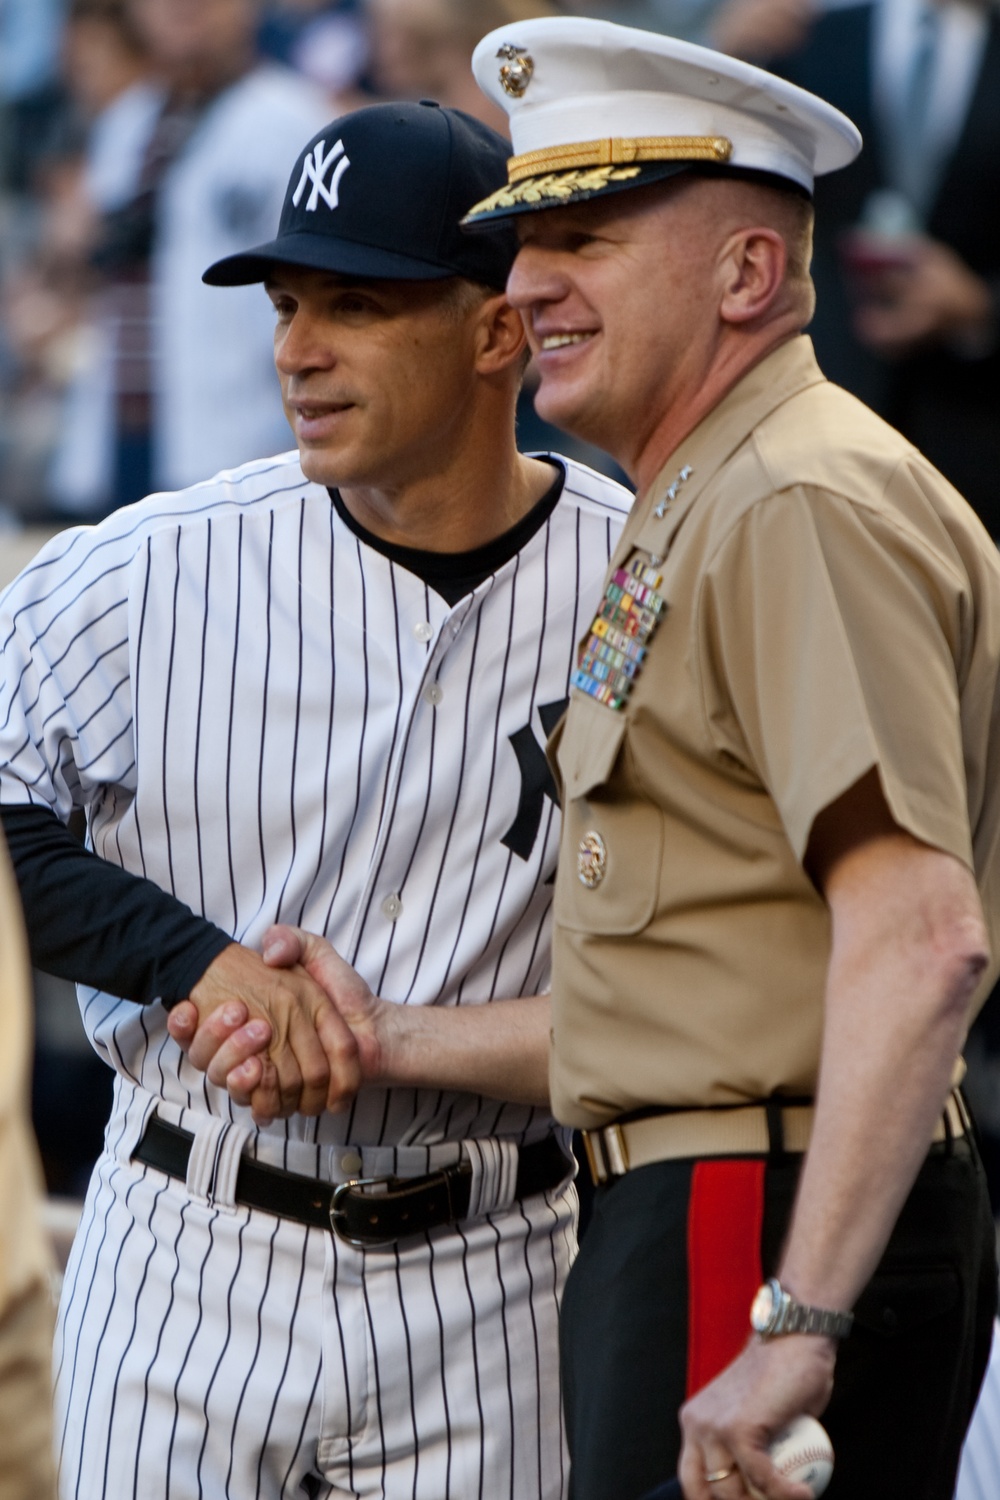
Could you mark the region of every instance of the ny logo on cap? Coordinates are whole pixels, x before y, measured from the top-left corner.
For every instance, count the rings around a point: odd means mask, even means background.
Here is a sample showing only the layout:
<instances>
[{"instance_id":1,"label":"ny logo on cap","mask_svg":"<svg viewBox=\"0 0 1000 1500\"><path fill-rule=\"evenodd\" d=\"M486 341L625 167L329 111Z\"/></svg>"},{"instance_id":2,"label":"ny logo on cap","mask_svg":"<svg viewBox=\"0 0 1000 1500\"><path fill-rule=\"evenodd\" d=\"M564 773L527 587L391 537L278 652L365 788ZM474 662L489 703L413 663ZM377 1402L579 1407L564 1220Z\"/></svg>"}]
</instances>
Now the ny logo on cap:
<instances>
[{"instance_id":1,"label":"ny logo on cap","mask_svg":"<svg viewBox=\"0 0 1000 1500\"><path fill-rule=\"evenodd\" d=\"M293 206L298 207L308 182L313 183L306 205L306 211L316 211L320 195L331 210L338 206L338 190L340 181L350 164L341 140L337 140L328 153L325 153L325 140L320 139L304 159L301 176L292 198ZM331 166L334 166L328 186L323 179Z\"/></svg>"}]
</instances>

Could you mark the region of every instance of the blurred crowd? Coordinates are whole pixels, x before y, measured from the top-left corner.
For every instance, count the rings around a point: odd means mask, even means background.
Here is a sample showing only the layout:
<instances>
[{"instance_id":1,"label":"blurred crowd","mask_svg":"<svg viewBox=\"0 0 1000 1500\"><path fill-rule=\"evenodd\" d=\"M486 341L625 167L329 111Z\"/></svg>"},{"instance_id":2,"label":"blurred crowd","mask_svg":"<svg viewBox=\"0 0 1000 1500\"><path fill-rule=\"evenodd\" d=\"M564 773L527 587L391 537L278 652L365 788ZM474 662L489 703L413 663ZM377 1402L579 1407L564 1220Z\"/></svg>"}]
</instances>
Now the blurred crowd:
<instances>
[{"instance_id":1,"label":"blurred crowd","mask_svg":"<svg viewBox=\"0 0 1000 1500\"><path fill-rule=\"evenodd\" d=\"M336 113L376 98L431 98L471 111L502 130L506 118L479 94L468 67L472 49L483 33L504 22L559 9L545 0L0 0L0 522L91 520L154 489L187 485L229 465L288 447L270 364L270 309L255 287L221 296L200 286L200 271L211 261L273 232L291 162L304 140ZM625 0L563 7L676 33L754 57L787 50L803 39L808 25L807 0ZM522 422L526 445L544 440L526 401Z\"/></svg>"},{"instance_id":2,"label":"blurred crowd","mask_svg":"<svg viewBox=\"0 0 1000 1500\"><path fill-rule=\"evenodd\" d=\"M337 113L380 98L432 98L464 109L502 130L506 121L474 86L468 63L477 40L499 24L558 11L599 16L680 36L771 67L841 106L861 127L867 146L856 166L817 183L815 338L821 366L909 435L966 495L995 537L1000 537L1000 10L998 0L472 0L0 0L0 529L95 519L153 489L188 485L226 467L290 447L271 366L271 308L258 287L212 292L199 279L207 263L273 234L290 165L304 142ZM53 1141L71 1140L87 1159L106 1111L102 1065L74 1095L61 1071L43 1068L36 1080L36 1120ZM972 1042L973 1078L1000 1202L1000 1009L994 1000ZM522 446L581 451L537 420L530 402L530 371L519 417ZM57 1162L49 1149L50 1184L74 1190L74 1166ZM57 1020L41 1028L41 1051L71 1047Z\"/></svg>"},{"instance_id":3,"label":"blurred crowd","mask_svg":"<svg viewBox=\"0 0 1000 1500\"><path fill-rule=\"evenodd\" d=\"M513 0L0 0L0 524L91 520L154 489L178 487L288 445L270 362L270 309L255 287L220 295L200 285L200 272L210 261L272 234L290 164L304 140L336 113L377 98L431 98L472 111L502 130L506 122L473 84L468 60L479 37L503 22L564 9L661 30L773 67L844 107L861 125L869 145L857 167L820 184L816 270L820 310L813 330L823 367L900 427L950 476L1000 536L997 307L1000 290L1000 209L995 148L1000 137L1000 41L995 0ZM526 398L521 412L522 444L569 443L542 430Z\"/></svg>"}]
</instances>

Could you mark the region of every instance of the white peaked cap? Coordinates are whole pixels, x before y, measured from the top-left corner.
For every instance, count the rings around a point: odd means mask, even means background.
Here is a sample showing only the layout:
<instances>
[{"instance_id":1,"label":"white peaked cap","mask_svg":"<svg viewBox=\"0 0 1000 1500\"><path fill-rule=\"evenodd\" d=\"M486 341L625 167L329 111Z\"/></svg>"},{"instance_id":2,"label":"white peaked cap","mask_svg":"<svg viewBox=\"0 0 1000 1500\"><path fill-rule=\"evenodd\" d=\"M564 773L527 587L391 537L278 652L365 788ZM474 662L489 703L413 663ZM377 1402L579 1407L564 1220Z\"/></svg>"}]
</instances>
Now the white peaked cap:
<instances>
[{"instance_id":1,"label":"white peaked cap","mask_svg":"<svg viewBox=\"0 0 1000 1500\"><path fill-rule=\"evenodd\" d=\"M862 138L853 123L833 106L767 71L714 51L667 36L586 17L535 18L495 29L476 46L471 65L480 88L509 114L513 148L508 187L475 207L466 222L496 218L641 184L700 163L774 174L811 193L814 177L848 165L859 153Z\"/></svg>"}]
</instances>

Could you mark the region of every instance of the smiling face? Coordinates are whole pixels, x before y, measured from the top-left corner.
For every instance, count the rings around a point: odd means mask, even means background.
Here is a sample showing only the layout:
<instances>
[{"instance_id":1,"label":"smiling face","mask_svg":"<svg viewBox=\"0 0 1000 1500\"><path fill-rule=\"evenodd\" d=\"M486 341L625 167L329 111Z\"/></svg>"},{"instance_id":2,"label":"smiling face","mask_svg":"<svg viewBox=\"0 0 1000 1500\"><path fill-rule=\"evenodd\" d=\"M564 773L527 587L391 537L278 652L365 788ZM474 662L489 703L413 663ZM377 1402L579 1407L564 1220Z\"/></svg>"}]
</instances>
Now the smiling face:
<instances>
[{"instance_id":1,"label":"smiling face","mask_svg":"<svg viewBox=\"0 0 1000 1500\"><path fill-rule=\"evenodd\" d=\"M508 283L509 300L521 311L541 379L535 406L545 418L610 451L634 475L636 461L664 409L699 376L719 331L718 294L714 272L718 229L705 197L714 185L687 176L650 189L526 215L519 220L521 247Z\"/></svg>"},{"instance_id":2,"label":"smiling face","mask_svg":"<svg viewBox=\"0 0 1000 1500\"><path fill-rule=\"evenodd\" d=\"M288 265L277 265L265 284L276 311L275 358L285 408L307 477L322 484L396 490L444 471L464 431L475 384L476 334L485 297L470 285L456 282L366 281Z\"/></svg>"}]
</instances>

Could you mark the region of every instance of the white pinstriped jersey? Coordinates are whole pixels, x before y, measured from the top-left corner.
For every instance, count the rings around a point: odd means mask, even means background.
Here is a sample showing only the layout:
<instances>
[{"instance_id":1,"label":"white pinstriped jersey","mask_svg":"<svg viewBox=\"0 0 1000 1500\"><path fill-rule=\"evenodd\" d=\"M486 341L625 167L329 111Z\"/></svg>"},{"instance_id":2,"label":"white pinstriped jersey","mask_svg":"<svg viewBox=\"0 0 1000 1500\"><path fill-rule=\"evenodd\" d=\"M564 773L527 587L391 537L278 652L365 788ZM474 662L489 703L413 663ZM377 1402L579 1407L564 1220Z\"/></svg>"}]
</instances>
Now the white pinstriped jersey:
<instances>
[{"instance_id":1,"label":"white pinstriped jersey","mask_svg":"<svg viewBox=\"0 0 1000 1500\"><path fill-rule=\"evenodd\" d=\"M589 599L597 594L631 497L611 481L566 460L564 492L549 519L513 559L453 607L411 573L360 541L338 516L325 490L304 480L295 453L244 466L177 495L156 495L91 529L58 535L0 600L3 684L0 702L0 800L48 806L65 820L74 807L87 807L91 844L103 858L143 874L246 944L257 946L272 921L287 920L326 935L379 993L404 1004L478 1003L548 987L549 913L558 839L556 807L532 778L555 706L566 697L571 655ZM424 1144L472 1136L534 1138L551 1125L544 1111L431 1090L365 1091L350 1114L275 1123L278 1136L326 1144ZM250 1120L188 1063L165 1030L165 1010L82 989L83 1020L94 1044L123 1077L173 1104ZM517 853L503 840L521 812Z\"/></svg>"},{"instance_id":2,"label":"white pinstriped jersey","mask_svg":"<svg viewBox=\"0 0 1000 1500\"><path fill-rule=\"evenodd\" d=\"M541 743L567 687L573 649L630 503L621 488L571 463L557 507L517 555L453 608L414 575L359 540L289 454L117 513L98 528L59 536L1 599L0 797L88 813L91 843L107 859L145 875L251 945L278 916L327 934L379 992L404 1004L480 1003L546 986L557 813L545 790ZM433 1090L365 1090L350 1115L292 1119L260 1133L189 1065L166 1033L164 1010L81 991L89 1035L118 1070L116 1105L67 1271L56 1342L56 1429L63 1500L120 1500L124 1495L273 1500L564 1500L566 1481L557 1356L557 1307L573 1251L573 1193L564 1186L374 1253L234 1201L239 1148L284 1168L341 1181L351 1170L342 1142L360 1148L363 1174L435 1169L469 1136L528 1139L551 1128L546 1112ZM152 1109L196 1135L186 1184L131 1160Z\"/></svg>"}]
</instances>

